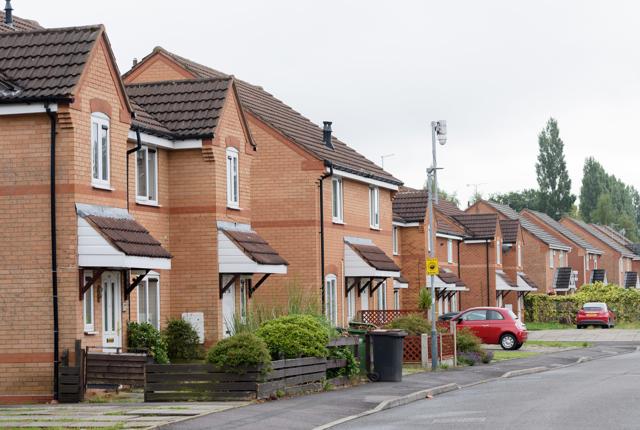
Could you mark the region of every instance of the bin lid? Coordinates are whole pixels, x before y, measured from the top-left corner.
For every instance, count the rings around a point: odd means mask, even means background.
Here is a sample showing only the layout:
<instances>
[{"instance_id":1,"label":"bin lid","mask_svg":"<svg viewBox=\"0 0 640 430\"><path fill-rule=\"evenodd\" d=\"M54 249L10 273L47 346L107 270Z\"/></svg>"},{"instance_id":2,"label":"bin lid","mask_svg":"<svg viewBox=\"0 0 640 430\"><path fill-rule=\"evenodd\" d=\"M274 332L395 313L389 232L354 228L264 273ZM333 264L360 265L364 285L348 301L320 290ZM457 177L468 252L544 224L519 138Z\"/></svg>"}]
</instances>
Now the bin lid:
<instances>
[{"instance_id":1,"label":"bin lid","mask_svg":"<svg viewBox=\"0 0 640 430\"><path fill-rule=\"evenodd\" d=\"M375 329L377 330L370 331L370 335L381 336L401 337L405 337L409 334L405 331L400 329Z\"/></svg>"}]
</instances>

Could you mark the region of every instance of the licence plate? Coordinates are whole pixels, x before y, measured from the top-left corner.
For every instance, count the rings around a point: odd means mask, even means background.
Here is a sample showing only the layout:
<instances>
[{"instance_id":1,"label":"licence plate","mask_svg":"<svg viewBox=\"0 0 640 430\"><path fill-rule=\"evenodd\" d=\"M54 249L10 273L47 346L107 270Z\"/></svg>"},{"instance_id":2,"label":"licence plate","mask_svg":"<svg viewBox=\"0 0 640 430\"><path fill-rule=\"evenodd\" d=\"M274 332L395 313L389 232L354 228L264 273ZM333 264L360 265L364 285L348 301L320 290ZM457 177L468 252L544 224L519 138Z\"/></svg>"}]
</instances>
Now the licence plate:
<instances>
[{"instance_id":1,"label":"licence plate","mask_svg":"<svg viewBox=\"0 0 640 430\"><path fill-rule=\"evenodd\" d=\"M590 317L598 316L597 315L597 313L587 313L586 315Z\"/></svg>"}]
</instances>

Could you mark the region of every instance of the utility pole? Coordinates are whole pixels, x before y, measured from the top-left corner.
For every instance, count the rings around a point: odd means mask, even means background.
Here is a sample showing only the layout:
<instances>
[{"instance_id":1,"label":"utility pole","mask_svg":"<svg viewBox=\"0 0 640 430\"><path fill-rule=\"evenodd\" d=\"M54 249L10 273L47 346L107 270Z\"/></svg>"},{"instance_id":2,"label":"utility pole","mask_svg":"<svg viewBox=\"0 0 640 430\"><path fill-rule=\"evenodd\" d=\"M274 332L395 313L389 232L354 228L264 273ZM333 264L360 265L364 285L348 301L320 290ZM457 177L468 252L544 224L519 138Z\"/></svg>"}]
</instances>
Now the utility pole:
<instances>
[{"instance_id":1,"label":"utility pole","mask_svg":"<svg viewBox=\"0 0 640 430\"><path fill-rule=\"evenodd\" d=\"M434 237L435 235L433 217L433 205L438 203L437 173L436 144L436 138L441 145L446 144L446 137L447 129L445 120L431 122L432 140L432 163L431 167L427 169L428 207L429 225L429 255L431 259L435 259L435 244ZM436 311L435 275L431 273L430 277L431 299L431 346L432 356L431 360L432 366L432 370L437 370L438 362L437 346Z\"/></svg>"}]
</instances>

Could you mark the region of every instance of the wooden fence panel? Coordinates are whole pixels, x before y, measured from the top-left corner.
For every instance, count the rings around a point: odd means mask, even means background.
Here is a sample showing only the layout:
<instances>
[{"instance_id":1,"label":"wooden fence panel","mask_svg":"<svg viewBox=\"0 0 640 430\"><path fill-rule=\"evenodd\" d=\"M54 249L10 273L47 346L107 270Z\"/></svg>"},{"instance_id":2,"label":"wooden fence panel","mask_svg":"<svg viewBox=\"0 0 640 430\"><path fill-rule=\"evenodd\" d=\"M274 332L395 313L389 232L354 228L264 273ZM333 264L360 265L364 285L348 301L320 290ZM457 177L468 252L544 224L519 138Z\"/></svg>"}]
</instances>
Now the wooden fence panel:
<instances>
[{"instance_id":1,"label":"wooden fence panel","mask_svg":"<svg viewBox=\"0 0 640 430\"><path fill-rule=\"evenodd\" d=\"M146 354L120 353L121 354L93 352L86 353L86 383L90 385L119 385L144 386L144 370L148 359Z\"/></svg>"}]
</instances>

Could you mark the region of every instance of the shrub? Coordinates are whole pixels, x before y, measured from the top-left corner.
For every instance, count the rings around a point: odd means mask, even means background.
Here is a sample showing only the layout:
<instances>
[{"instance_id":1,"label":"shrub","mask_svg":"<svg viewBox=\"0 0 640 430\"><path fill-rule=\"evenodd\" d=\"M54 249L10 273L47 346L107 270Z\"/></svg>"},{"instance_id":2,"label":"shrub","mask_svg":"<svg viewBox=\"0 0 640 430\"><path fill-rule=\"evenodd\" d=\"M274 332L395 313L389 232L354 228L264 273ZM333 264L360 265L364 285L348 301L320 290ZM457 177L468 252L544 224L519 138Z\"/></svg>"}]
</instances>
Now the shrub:
<instances>
[{"instance_id":1,"label":"shrub","mask_svg":"<svg viewBox=\"0 0 640 430\"><path fill-rule=\"evenodd\" d=\"M487 351L483 350L481 355L481 359L484 364L488 364L493 360L494 356L494 355L493 351Z\"/></svg>"},{"instance_id":2,"label":"shrub","mask_svg":"<svg viewBox=\"0 0 640 430\"><path fill-rule=\"evenodd\" d=\"M347 361L346 367L335 369L329 369L327 372L327 378L332 378L340 376L346 376L350 378L357 376L360 372L359 362L354 355L351 348L347 347L340 347L336 348L331 348L329 352L328 358L337 359L346 359Z\"/></svg>"},{"instance_id":3,"label":"shrub","mask_svg":"<svg viewBox=\"0 0 640 430\"><path fill-rule=\"evenodd\" d=\"M171 319L168 323L163 333L167 342L168 350L168 354L171 359L181 359L188 360L200 358L202 354L199 343L199 338L197 332L189 322L181 319Z\"/></svg>"},{"instance_id":4,"label":"shrub","mask_svg":"<svg viewBox=\"0 0 640 430\"><path fill-rule=\"evenodd\" d=\"M479 353L482 351L481 347L481 343L480 339L476 336L467 328L463 328L457 331L456 340L456 347L458 354L471 353L469 352Z\"/></svg>"},{"instance_id":5,"label":"shrub","mask_svg":"<svg viewBox=\"0 0 640 430\"><path fill-rule=\"evenodd\" d=\"M616 313L617 322L631 322L640 320L640 291L633 288L627 289L614 285L605 285L601 283L596 283L582 286L574 295L549 295L539 294L529 295L525 297L526 320L532 322L562 322L574 324L577 311L587 302L606 302L608 307Z\"/></svg>"},{"instance_id":6,"label":"shrub","mask_svg":"<svg viewBox=\"0 0 640 430\"><path fill-rule=\"evenodd\" d=\"M127 331L128 347L131 349L137 349L146 350L154 359L156 363L163 364L169 363L169 360L167 352L167 344L160 331L148 323L129 322L127 326Z\"/></svg>"},{"instance_id":7,"label":"shrub","mask_svg":"<svg viewBox=\"0 0 640 430\"><path fill-rule=\"evenodd\" d=\"M418 303L418 309L425 311L429 309L430 309L432 302L431 294L428 288L421 288L419 292Z\"/></svg>"},{"instance_id":8,"label":"shrub","mask_svg":"<svg viewBox=\"0 0 640 430\"><path fill-rule=\"evenodd\" d=\"M240 333L224 339L220 341L209 350L207 354L207 362L211 363L220 368L224 372L241 374L246 372L246 367L261 366L261 374L267 374L271 367L270 353L264 340L252 333Z\"/></svg>"},{"instance_id":9,"label":"shrub","mask_svg":"<svg viewBox=\"0 0 640 430\"><path fill-rule=\"evenodd\" d=\"M290 315L280 317L263 323L257 331L256 334L265 340L273 359L287 358L310 357L326 357L327 353L326 345L329 339L328 330L320 323L318 318L310 315Z\"/></svg>"},{"instance_id":10,"label":"shrub","mask_svg":"<svg viewBox=\"0 0 640 430\"><path fill-rule=\"evenodd\" d=\"M423 315L417 314L412 314L410 315L404 316L397 318L387 325L386 328L395 329L401 329L405 331L410 335L419 335L425 333L430 333L431 328L429 321L426 320Z\"/></svg>"},{"instance_id":11,"label":"shrub","mask_svg":"<svg viewBox=\"0 0 640 430\"><path fill-rule=\"evenodd\" d=\"M481 361L482 361L482 356L481 352L477 351L468 351L470 352L465 352L459 355L458 356L458 364L473 366Z\"/></svg>"}]
</instances>

